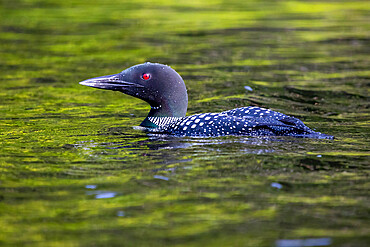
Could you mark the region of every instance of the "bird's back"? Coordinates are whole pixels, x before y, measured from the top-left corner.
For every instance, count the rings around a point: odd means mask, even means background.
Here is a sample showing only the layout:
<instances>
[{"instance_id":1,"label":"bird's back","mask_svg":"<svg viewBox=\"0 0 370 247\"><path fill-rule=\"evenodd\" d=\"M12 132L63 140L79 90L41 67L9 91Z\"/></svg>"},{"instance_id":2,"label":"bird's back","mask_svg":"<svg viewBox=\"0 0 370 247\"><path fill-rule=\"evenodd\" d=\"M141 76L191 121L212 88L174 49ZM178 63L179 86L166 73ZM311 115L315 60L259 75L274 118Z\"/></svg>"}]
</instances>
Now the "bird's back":
<instances>
[{"instance_id":1,"label":"bird's back","mask_svg":"<svg viewBox=\"0 0 370 247\"><path fill-rule=\"evenodd\" d=\"M163 126L155 130L167 134L179 136L211 136L237 135L256 136L285 136L302 137L317 138L332 139L332 137L312 130L305 126L301 120L281 113L266 109L257 107L242 107L219 113L203 113L181 118L167 125Z\"/></svg>"}]
</instances>

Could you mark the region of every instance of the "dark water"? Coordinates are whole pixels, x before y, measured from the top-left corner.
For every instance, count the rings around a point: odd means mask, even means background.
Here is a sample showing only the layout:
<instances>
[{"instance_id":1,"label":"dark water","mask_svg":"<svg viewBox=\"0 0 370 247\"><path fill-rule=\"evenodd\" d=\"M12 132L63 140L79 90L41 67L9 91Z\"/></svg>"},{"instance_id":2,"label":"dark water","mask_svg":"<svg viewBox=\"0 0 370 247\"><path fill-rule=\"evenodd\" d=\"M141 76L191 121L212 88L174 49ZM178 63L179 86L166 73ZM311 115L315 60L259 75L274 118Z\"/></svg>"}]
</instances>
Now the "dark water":
<instances>
[{"instance_id":1,"label":"dark water","mask_svg":"<svg viewBox=\"0 0 370 247\"><path fill-rule=\"evenodd\" d=\"M2 0L0 9L0 245L5 246L332 246L368 246L369 242L369 66L369 1L204 1L59 1L51 0L29 1ZM268 108L301 118L311 129L335 136L335 140L233 137L211 138L180 138L148 135L131 127L140 124L150 108L145 103L119 93L92 89L78 85L79 81L100 75L116 73L128 67L146 61L169 64L182 75L188 88L189 98L188 114L222 111L250 105Z\"/></svg>"}]
</instances>

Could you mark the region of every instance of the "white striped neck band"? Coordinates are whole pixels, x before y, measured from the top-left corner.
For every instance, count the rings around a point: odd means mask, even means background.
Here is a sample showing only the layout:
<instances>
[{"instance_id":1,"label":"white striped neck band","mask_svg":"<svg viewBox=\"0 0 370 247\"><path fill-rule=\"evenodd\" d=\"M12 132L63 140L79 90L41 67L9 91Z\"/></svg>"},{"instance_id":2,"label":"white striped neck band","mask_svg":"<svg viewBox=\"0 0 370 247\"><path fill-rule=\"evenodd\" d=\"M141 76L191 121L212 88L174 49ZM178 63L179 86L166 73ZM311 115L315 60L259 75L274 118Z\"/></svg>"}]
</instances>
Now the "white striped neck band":
<instances>
[{"instance_id":1,"label":"white striped neck band","mask_svg":"<svg viewBox=\"0 0 370 247\"><path fill-rule=\"evenodd\" d=\"M172 123L179 121L183 117L148 117L148 120L156 125L160 127L166 126Z\"/></svg>"}]
</instances>

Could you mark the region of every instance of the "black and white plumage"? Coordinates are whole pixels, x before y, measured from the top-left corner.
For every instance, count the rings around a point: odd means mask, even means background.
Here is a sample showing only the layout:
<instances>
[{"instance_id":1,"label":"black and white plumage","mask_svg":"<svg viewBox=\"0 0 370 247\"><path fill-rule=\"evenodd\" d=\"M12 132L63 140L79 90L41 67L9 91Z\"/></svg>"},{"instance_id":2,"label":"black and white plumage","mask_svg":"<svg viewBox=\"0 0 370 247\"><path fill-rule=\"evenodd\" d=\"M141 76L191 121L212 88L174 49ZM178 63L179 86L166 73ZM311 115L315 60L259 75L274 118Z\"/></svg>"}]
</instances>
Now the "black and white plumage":
<instances>
[{"instance_id":1,"label":"black and white plumage","mask_svg":"<svg viewBox=\"0 0 370 247\"><path fill-rule=\"evenodd\" d=\"M259 136L289 136L298 137L321 138L331 138L331 137L321 133L313 131L304 125L302 121L296 118L288 116L284 114L266 109L257 107L244 107L218 113L208 113L198 114L186 117L174 119L163 118L163 124L160 124L161 118L153 120L159 123L158 128L149 129L152 132L157 132L180 136L213 136L236 135Z\"/></svg>"},{"instance_id":2,"label":"black and white plumage","mask_svg":"<svg viewBox=\"0 0 370 247\"><path fill-rule=\"evenodd\" d=\"M200 137L234 135L257 136L284 136L332 139L332 136L313 131L309 128L299 119L277 112L271 110L258 107L242 107L218 113L203 113L190 116L186 116L188 98L185 85L180 75L174 70L168 66L155 63L144 63L127 69L118 74L93 78L80 82L80 84L92 87L117 91L139 98L147 102L151 105L151 109L148 115L140 125L144 127L150 132L160 133L179 136L195 136Z\"/></svg>"}]
</instances>

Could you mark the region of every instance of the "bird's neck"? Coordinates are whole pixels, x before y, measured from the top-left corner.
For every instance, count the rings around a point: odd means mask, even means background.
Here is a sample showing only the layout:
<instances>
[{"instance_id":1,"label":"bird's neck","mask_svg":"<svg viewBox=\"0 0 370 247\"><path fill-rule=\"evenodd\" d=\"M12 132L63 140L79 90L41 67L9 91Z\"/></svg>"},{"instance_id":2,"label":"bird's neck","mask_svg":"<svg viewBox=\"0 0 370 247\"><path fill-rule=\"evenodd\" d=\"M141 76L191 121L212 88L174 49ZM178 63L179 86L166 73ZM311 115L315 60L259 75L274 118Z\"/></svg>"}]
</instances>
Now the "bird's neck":
<instances>
[{"instance_id":1,"label":"bird's neck","mask_svg":"<svg viewBox=\"0 0 370 247\"><path fill-rule=\"evenodd\" d=\"M155 128L162 127L171 123L177 121L182 118L186 115L188 100L186 92L185 94L178 98L173 100L167 100L160 103L155 104L151 104L151 109L147 116L144 120L139 126L150 128Z\"/></svg>"}]
</instances>

